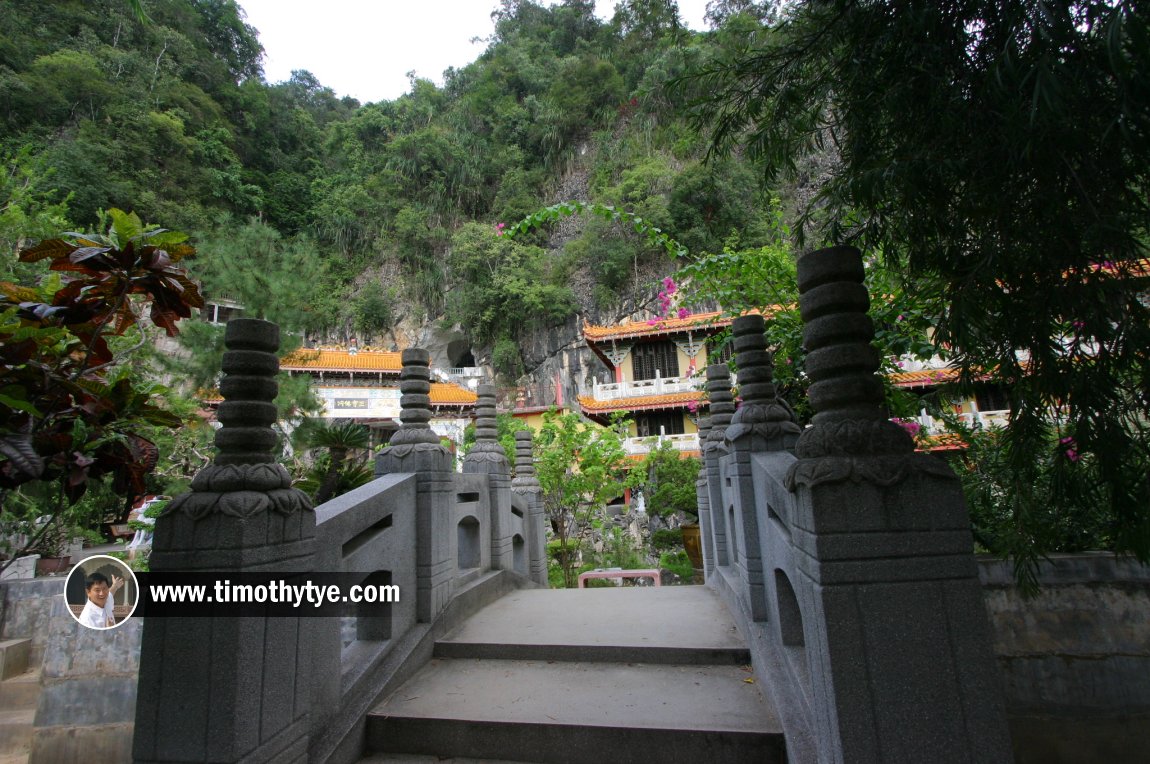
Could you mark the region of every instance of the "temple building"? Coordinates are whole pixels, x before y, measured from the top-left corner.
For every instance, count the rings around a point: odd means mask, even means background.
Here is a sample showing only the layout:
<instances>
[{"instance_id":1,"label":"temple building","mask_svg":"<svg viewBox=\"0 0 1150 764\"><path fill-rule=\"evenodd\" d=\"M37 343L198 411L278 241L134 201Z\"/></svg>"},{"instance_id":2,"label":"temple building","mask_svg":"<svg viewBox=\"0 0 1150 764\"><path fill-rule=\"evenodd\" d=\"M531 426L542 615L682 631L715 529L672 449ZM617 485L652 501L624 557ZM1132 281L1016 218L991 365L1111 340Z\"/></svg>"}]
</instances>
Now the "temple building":
<instances>
[{"instance_id":1,"label":"temple building","mask_svg":"<svg viewBox=\"0 0 1150 764\"><path fill-rule=\"evenodd\" d=\"M703 384L709 349L714 346L716 336L732 322L730 318L715 312L687 315L683 317L629 322L612 326L584 325L583 336L587 345L609 368L610 380L594 380L590 394L578 396L580 411L593 421L606 424L614 413L629 412L631 420L625 446L632 455L646 454L660 439L668 440L682 452L692 455L699 454L697 412L703 401Z\"/></svg>"},{"instance_id":2,"label":"temple building","mask_svg":"<svg viewBox=\"0 0 1150 764\"><path fill-rule=\"evenodd\" d=\"M888 378L894 386L908 391L925 400L918 416L910 420L897 420L921 428L915 434L920 450L929 451L963 450L967 445L956 435L948 431L944 422L928 413L925 399L932 398L935 406L948 409L967 427L1006 427L1010 417L1009 397L1003 387L987 378L976 380L974 394L957 394L950 388L958 379L958 370L938 356L925 360L904 356L897 362L901 370Z\"/></svg>"},{"instance_id":3,"label":"temple building","mask_svg":"<svg viewBox=\"0 0 1150 764\"><path fill-rule=\"evenodd\" d=\"M697 411L706 405L702 391L706 364L728 360L731 349L718 343L719 336L731 323L731 317L718 312L688 314L681 318L631 321L611 326L584 325L583 336L588 347L607 365L610 381L594 379L590 393L578 397L579 408L589 419L606 425L614 413L629 412L631 436L624 442L629 454L645 455L660 439L668 440L684 454L699 455ZM957 370L938 356L925 361L906 356L897 362L901 370L890 377L891 383L925 398L934 397L939 405L950 408L967 426L1005 426L1009 420L1009 400L1005 390L988 379L976 383L973 395L956 395L946 386L958 380ZM921 430L917 439L922 450L939 451L965 448L965 444L946 430L943 422L928 414L925 402L922 411L913 421Z\"/></svg>"},{"instance_id":4,"label":"temple building","mask_svg":"<svg viewBox=\"0 0 1150 764\"><path fill-rule=\"evenodd\" d=\"M281 369L293 375L306 374L312 378L312 391L324 407L319 417L355 421L370 427L373 446L386 444L399 428L401 353L370 348L359 349L354 344L349 347L302 348L281 359ZM457 444L462 444L464 427L471 421L473 407L477 399L476 393L455 381L447 373L432 371L441 381L432 381L430 393L432 416L430 424L433 431Z\"/></svg>"}]
</instances>

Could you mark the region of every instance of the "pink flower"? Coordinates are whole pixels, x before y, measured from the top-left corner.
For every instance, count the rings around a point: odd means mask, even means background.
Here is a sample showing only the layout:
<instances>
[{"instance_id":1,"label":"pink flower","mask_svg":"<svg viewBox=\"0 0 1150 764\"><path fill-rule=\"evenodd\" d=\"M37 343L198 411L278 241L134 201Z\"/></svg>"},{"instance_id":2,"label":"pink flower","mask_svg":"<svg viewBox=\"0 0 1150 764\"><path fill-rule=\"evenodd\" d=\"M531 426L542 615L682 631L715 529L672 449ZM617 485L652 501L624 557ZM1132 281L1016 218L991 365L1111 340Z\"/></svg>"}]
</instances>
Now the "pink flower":
<instances>
[{"instance_id":1,"label":"pink flower","mask_svg":"<svg viewBox=\"0 0 1150 764\"><path fill-rule=\"evenodd\" d=\"M497 236L501 236L504 235L504 231L506 224L502 222L498 222L495 227Z\"/></svg>"},{"instance_id":2,"label":"pink flower","mask_svg":"<svg viewBox=\"0 0 1150 764\"><path fill-rule=\"evenodd\" d=\"M679 319L686 319L690 314L689 310L686 308L680 308L677 313Z\"/></svg>"},{"instance_id":3,"label":"pink flower","mask_svg":"<svg viewBox=\"0 0 1150 764\"><path fill-rule=\"evenodd\" d=\"M900 322L904 320L905 318L904 314L899 314L897 318L896 317L896 322Z\"/></svg>"},{"instance_id":4,"label":"pink flower","mask_svg":"<svg viewBox=\"0 0 1150 764\"><path fill-rule=\"evenodd\" d=\"M648 326L654 326L658 324L660 319L656 318L652 318L647 321Z\"/></svg>"},{"instance_id":5,"label":"pink flower","mask_svg":"<svg viewBox=\"0 0 1150 764\"><path fill-rule=\"evenodd\" d=\"M1074 436L1068 436L1060 439L1059 443L1063 445L1070 444L1074 443Z\"/></svg>"},{"instance_id":6,"label":"pink flower","mask_svg":"<svg viewBox=\"0 0 1150 764\"><path fill-rule=\"evenodd\" d=\"M894 421L900 426L912 437L916 437L919 433L921 429L921 425L917 421L901 419L895 419Z\"/></svg>"},{"instance_id":7,"label":"pink flower","mask_svg":"<svg viewBox=\"0 0 1150 764\"><path fill-rule=\"evenodd\" d=\"M693 414L697 412L699 407L698 402L691 400L693 401L688 401L687 406L688 411Z\"/></svg>"},{"instance_id":8,"label":"pink flower","mask_svg":"<svg viewBox=\"0 0 1150 764\"><path fill-rule=\"evenodd\" d=\"M1072 449L1066 449L1065 453L1066 457L1072 462L1076 462L1080 460L1080 457L1076 450Z\"/></svg>"},{"instance_id":9,"label":"pink flower","mask_svg":"<svg viewBox=\"0 0 1150 764\"><path fill-rule=\"evenodd\" d=\"M1079 330L1085 327L1085 322L1080 320L1076 320L1072 322L1072 327L1077 330Z\"/></svg>"},{"instance_id":10,"label":"pink flower","mask_svg":"<svg viewBox=\"0 0 1150 764\"><path fill-rule=\"evenodd\" d=\"M663 281L664 288L668 294L674 294L677 289L677 287L672 277L665 277Z\"/></svg>"},{"instance_id":11,"label":"pink flower","mask_svg":"<svg viewBox=\"0 0 1150 764\"><path fill-rule=\"evenodd\" d=\"M899 361L895 364L900 368L904 368L905 364L903 361Z\"/></svg>"}]
</instances>

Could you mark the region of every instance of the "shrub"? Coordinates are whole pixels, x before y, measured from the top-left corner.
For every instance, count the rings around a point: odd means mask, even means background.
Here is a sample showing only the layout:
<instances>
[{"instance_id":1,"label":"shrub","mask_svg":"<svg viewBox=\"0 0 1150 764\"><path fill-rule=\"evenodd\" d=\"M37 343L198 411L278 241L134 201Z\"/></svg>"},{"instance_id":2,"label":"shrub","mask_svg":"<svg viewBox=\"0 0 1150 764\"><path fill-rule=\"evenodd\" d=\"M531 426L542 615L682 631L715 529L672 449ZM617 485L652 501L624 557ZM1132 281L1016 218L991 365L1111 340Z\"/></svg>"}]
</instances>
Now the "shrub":
<instances>
[{"instance_id":1,"label":"shrub","mask_svg":"<svg viewBox=\"0 0 1150 764\"><path fill-rule=\"evenodd\" d=\"M693 579L694 573L694 569L685 551L679 551L675 552L664 552L660 557L660 568L669 570L675 574L683 581L690 583Z\"/></svg>"},{"instance_id":2,"label":"shrub","mask_svg":"<svg viewBox=\"0 0 1150 764\"><path fill-rule=\"evenodd\" d=\"M651 546L656 550L667 550L683 546L682 531L679 527L675 529L660 529L651 534Z\"/></svg>"}]
</instances>

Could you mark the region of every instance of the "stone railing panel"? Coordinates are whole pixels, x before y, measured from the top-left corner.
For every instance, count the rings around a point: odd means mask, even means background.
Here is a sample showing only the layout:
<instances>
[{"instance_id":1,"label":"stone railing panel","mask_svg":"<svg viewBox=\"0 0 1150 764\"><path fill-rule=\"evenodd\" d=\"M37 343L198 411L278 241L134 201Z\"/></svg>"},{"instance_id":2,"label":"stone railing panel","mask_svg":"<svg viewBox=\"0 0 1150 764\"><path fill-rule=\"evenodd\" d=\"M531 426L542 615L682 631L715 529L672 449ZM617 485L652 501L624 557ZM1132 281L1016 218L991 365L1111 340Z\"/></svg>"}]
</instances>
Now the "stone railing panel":
<instances>
[{"instance_id":1,"label":"stone railing panel","mask_svg":"<svg viewBox=\"0 0 1150 764\"><path fill-rule=\"evenodd\" d=\"M515 462L515 476L512 481L511 488L518 507L526 512L526 550L531 580L541 586L548 586L548 575L545 537L547 520L544 512L540 484L536 476L533 458L533 436L531 431L524 430L515 432L516 457Z\"/></svg>"},{"instance_id":2,"label":"stone railing panel","mask_svg":"<svg viewBox=\"0 0 1150 764\"><path fill-rule=\"evenodd\" d=\"M479 474L459 474L455 476L454 500L456 587L466 583L492 567L491 522L492 507L488 475Z\"/></svg>"},{"instance_id":3,"label":"stone railing panel","mask_svg":"<svg viewBox=\"0 0 1150 764\"><path fill-rule=\"evenodd\" d=\"M511 569L523 576L530 577L531 572L530 557L530 527L531 523L529 503L523 495L512 493L509 532L511 540Z\"/></svg>"},{"instance_id":4,"label":"stone railing panel","mask_svg":"<svg viewBox=\"0 0 1150 764\"><path fill-rule=\"evenodd\" d=\"M476 419L476 442L463 460L462 473L482 475L487 478L483 489L487 495L488 507L483 525L482 545L488 549L489 559L484 565L499 569L512 569L512 538L509 527L511 522L510 489L511 482L510 465L503 447L498 441L498 435L495 385L481 384L477 386ZM461 542L465 535L460 535Z\"/></svg>"},{"instance_id":5,"label":"stone railing panel","mask_svg":"<svg viewBox=\"0 0 1150 764\"><path fill-rule=\"evenodd\" d=\"M345 619L313 618L314 637L312 663L316 668L313 689L313 729L323 730L327 718L341 708L358 679L379 665L400 638L416 625L416 533L415 512L417 481L414 475L388 475L335 498L317 508L317 538L316 571L362 574L362 581L397 586L400 593L399 602L365 604L356 615Z\"/></svg>"}]
</instances>

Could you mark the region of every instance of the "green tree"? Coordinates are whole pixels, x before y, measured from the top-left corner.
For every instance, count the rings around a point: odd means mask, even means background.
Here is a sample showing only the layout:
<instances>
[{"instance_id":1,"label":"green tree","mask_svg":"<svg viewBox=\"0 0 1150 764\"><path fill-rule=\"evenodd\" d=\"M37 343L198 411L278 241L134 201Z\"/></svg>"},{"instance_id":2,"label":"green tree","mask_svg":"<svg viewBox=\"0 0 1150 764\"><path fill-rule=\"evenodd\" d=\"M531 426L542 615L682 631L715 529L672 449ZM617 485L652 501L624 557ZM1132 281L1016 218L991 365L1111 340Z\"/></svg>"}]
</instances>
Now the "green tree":
<instances>
[{"instance_id":1,"label":"green tree","mask_svg":"<svg viewBox=\"0 0 1150 764\"><path fill-rule=\"evenodd\" d=\"M525 321L553 324L561 322L574 312L575 302L571 288L559 282L552 270L553 264L542 249L504 237L494 236L492 227L468 222L453 237L450 264L454 287L448 296L447 315L464 326L474 340L482 342L517 336Z\"/></svg>"},{"instance_id":2,"label":"green tree","mask_svg":"<svg viewBox=\"0 0 1150 764\"><path fill-rule=\"evenodd\" d=\"M588 422L575 413L551 410L544 415L543 425L534 440L536 473L541 485L544 508L552 531L565 586L574 586L576 579L577 552L593 521L600 519L607 502L622 495L632 480L628 469L629 462L623 448L620 422L609 428L602 428Z\"/></svg>"},{"instance_id":3,"label":"green tree","mask_svg":"<svg viewBox=\"0 0 1150 764\"><path fill-rule=\"evenodd\" d=\"M45 180L31 146L26 146L11 155L0 155L0 258L0 278L30 285L42 273L44 268L20 264L15 256L27 243L48 237L66 226L66 204L54 190L43 188Z\"/></svg>"},{"instance_id":4,"label":"green tree","mask_svg":"<svg viewBox=\"0 0 1150 764\"><path fill-rule=\"evenodd\" d=\"M1015 492L1040 480L1034 454L1043 451L1052 431L1097 458L1097 497L1110 512L1113 548L1150 561L1150 396L1150 315L1145 264L1150 216L1150 135L1145 126L1150 107L1150 18L1138 2L1101 0L1043 3L1009 0L920 3L831 1L796 3L765 44L718 61L698 77L698 124L711 127L715 150L725 152L741 146L762 162L768 179L780 178L812 154L834 145L838 153L801 220L806 242L855 243L908 273L940 298L933 341L949 349L967 377L988 372L1011 389L1012 420L1006 436ZM1011 551L1032 563L1045 551L1026 501L1011 502L1020 534ZM1081 465L1063 458L1055 469L1073 471Z\"/></svg>"},{"instance_id":5,"label":"green tree","mask_svg":"<svg viewBox=\"0 0 1150 764\"><path fill-rule=\"evenodd\" d=\"M330 319L316 307L324 294L326 282L326 265L316 254L314 244L304 237L285 238L274 229L254 219L238 225L225 217L219 227L200 238L201 255L192 272L202 282L207 296L230 298L242 304L246 316L275 321L288 331L321 328Z\"/></svg>"},{"instance_id":6,"label":"green tree","mask_svg":"<svg viewBox=\"0 0 1150 764\"><path fill-rule=\"evenodd\" d=\"M1098 495L1098 464L1094 455L1078 453L1075 441L1050 434L1044 448L1030 455L1037 467L1028 475L1033 481L1025 485L1018 485L1019 477L1012 464L1011 445L1002 428L967 428L957 417L947 416L947 429L960 434L967 447L965 451L951 458L950 462L961 480L970 512L975 541L980 550L1004 556L1012 552L1024 540L1039 539L1042 548L1057 552L1078 552L1112 547L1110 511ZM1018 569L1021 580L1033 587L1037 585L1024 565ZM1020 529L1014 519L1019 515L1027 516L1030 524ZM1063 463L1074 464L1074 470L1061 469Z\"/></svg>"}]
</instances>

